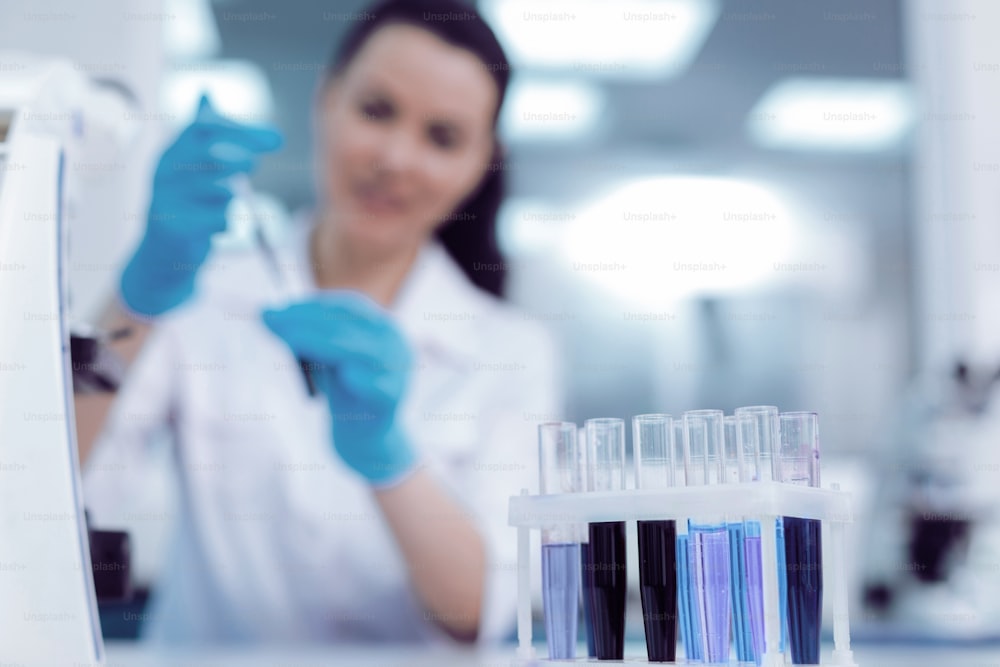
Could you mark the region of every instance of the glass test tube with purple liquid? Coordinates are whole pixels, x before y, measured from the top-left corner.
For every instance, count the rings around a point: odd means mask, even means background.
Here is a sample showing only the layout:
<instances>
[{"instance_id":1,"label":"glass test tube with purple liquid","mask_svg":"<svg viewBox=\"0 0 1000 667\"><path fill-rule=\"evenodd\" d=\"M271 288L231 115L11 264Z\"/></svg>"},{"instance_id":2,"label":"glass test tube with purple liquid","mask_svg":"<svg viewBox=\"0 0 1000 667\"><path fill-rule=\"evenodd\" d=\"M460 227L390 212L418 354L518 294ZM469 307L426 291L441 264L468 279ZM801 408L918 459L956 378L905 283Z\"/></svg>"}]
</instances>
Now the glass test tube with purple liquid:
<instances>
[{"instance_id":1,"label":"glass test tube with purple liquid","mask_svg":"<svg viewBox=\"0 0 1000 667\"><path fill-rule=\"evenodd\" d=\"M758 482L774 480L773 455L778 447L779 429L778 408L774 406L747 406L735 409L736 436L746 478L742 481ZM761 536L762 526L758 520L745 519L743 523L744 535L745 589L751 638L750 648L753 662L760 665L765 649L765 626L763 580L763 566ZM779 652L784 651L786 618L784 548L781 536L782 528L780 518L775 527L778 546L778 562L776 566L779 586L780 646L770 648ZM770 563L766 567L776 567Z\"/></svg>"},{"instance_id":2,"label":"glass test tube with purple liquid","mask_svg":"<svg viewBox=\"0 0 1000 667\"><path fill-rule=\"evenodd\" d=\"M727 524L730 551L732 620L733 643L737 659L742 663L757 663L753 648L753 638L750 609L751 591L746 549L749 524L755 523L744 518L731 521ZM725 430L725 440L723 454L724 473L723 479L726 484L737 484L751 481L751 464L743 448L748 442L745 431L752 429L752 421L744 416L726 416L724 420Z\"/></svg>"},{"instance_id":3,"label":"glass test tube with purple liquid","mask_svg":"<svg viewBox=\"0 0 1000 667\"><path fill-rule=\"evenodd\" d=\"M689 517L688 535L693 547L694 556L690 563L693 594L697 602L697 617L701 629L702 649L701 662L713 664L727 663L729 658L731 622L731 571L728 527L725 516ZM683 413L686 480L688 486L712 485L722 483L722 451L724 440L724 418L721 410L696 410Z\"/></svg>"},{"instance_id":4,"label":"glass test tube with purple liquid","mask_svg":"<svg viewBox=\"0 0 1000 667\"><path fill-rule=\"evenodd\" d=\"M544 616L547 642L550 659L574 659L578 632L580 564L579 528L574 524L555 522L542 530L542 583ZM567 422L554 422L539 425L540 494L576 493L581 487L581 470L579 464L576 424Z\"/></svg>"}]
</instances>

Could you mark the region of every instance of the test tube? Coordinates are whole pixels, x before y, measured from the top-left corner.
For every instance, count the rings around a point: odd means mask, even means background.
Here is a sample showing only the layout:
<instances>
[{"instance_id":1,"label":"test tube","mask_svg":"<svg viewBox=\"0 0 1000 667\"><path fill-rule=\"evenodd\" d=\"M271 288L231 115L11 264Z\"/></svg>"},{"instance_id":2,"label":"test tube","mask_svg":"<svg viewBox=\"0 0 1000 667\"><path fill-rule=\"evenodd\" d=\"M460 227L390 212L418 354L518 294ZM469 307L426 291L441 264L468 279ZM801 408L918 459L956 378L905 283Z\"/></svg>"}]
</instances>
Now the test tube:
<instances>
[{"instance_id":1,"label":"test tube","mask_svg":"<svg viewBox=\"0 0 1000 667\"><path fill-rule=\"evenodd\" d=\"M686 659L690 662L700 662L702 658L701 628L698 620L697 601L692 588L692 577L694 557L694 548L689 536L687 522L681 522L678 530L676 551L679 631ZM676 486L687 486L684 426L683 419L675 419L674 424L674 439L675 457L674 478Z\"/></svg>"},{"instance_id":2,"label":"test tube","mask_svg":"<svg viewBox=\"0 0 1000 667\"><path fill-rule=\"evenodd\" d=\"M787 593L789 642L792 664L819 665L819 656L823 585L822 562L821 525L820 520L784 516L785 553L787 566ZM819 487L819 450L818 415L812 412L789 412L780 414L780 447L775 468L780 482Z\"/></svg>"},{"instance_id":3,"label":"test tube","mask_svg":"<svg viewBox=\"0 0 1000 667\"><path fill-rule=\"evenodd\" d=\"M589 523L589 538L590 557L584 576L591 591L591 609L596 657L600 660L623 660L624 647L625 607L627 592L626 547L626 530L624 521ZM588 490L600 492L625 490L625 452L624 420L617 418L598 418L585 421L588 451Z\"/></svg>"},{"instance_id":4,"label":"test tube","mask_svg":"<svg viewBox=\"0 0 1000 667\"><path fill-rule=\"evenodd\" d=\"M592 658L596 656L592 615L592 580L586 576L592 569L590 562L589 525L584 525L580 531L581 569L581 600L583 611L583 619L587 650L587 656ZM578 431L578 445L582 475L582 484L581 491L588 491L591 487L588 475L590 474L589 459L585 427L580 427Z\"/></svg>"},{"instance_id":5,"label":"test tube","mask_svg":"<svg viewBox=\"0 0 1000 667\"><path fill-rule=\"evenodd\" d=\"M577 525L560 523L551 525L542 530L542 573L543 603L547 641L550 659L574 659L577 641L580 568L580 554ZM580 471L578 457L576 424L567 422L553 422L538 425L539 448L540 494L555 494L577 492L580 488Z\"/></svg>"},{"instance_id":6,"label":"test tube","mask_svg":"<svg viewBox=\"0 0 1000 667\"><path fill-rule=\"evenodd\" d=\"M777 449L779 426L779 411L776 406L764 405L739 407L734 412L734 416L749 418L753 424L753 428L756 432L756 447L747 442L744 454L748 465L750 481L768 481L776 479L773 463L773 454Z\"/></svg>"},{"instance_id":7,"label":"test tube","mask_svg":"<svg viewBox=\"0 0 1000 667\"><path fill-rule=\"evenodd\" d=\"M737 659L743 663L752 663L756 662L753 650L752 631L749 608L750 602L750 589L749 585L745 543L747 518L743 518L739 520L729 521L727 525L729 539L733 644ZM724 417L725 434L723 463L725 484L749 482L752 459L748 459L744 450L747 440L742 430L752 430L753 422L743 414Z\"/></svg>"},{"instance_id":8,"label":"test tube","mask_svg":"<svg viewBox=\"0 0 1000 667\"><path fill-rule=\"evenodd\" d=\"M779 409L775 406L760 405L739 407L733 415L743 420L738 431L749 481L769 481L777 479L774 469L774 455L779 445ZM761 526L757 520L744 520L748 611L750 623L754 661L759 664L765 650L765 628ZM782 520L778 519L775 525L777 552L777 568L779 593L780 642L777 652L783 652L787 639L786 572Z\"/></svg>"},{"instance_id":9,"label":"test tube","mask_svg":"<svg viewBox=\"0 0 1000 667\"><path fill-rule=\"evenodd\" d=\"M689 538L694 546L692 581L701 631L702 647L702 662L714 664L727 663L730 651L731 609L730 591L731 583L729 542L727 523L724 516L698 517L689 518ZM685 465L688 486L716 485L720 483L723 475L724 417L722 410L696 410L683 413Z\"/></svg>"},{"instance_id":10,"label":"test tube","mask_svg":"<svg viewBox=\"0 0 1000 667\"><path fill-rule=\"evenodd\" d=\"M653 662L674 662L676 658L677 624L676 521L672 520L648 520L637 522L638 534L640 588L648 661ZM662 489L674 486L674 473L675 469L672 416L665 414L645 414L633 417L633 450L637 489Z\"/></svg>"}]
</instances>

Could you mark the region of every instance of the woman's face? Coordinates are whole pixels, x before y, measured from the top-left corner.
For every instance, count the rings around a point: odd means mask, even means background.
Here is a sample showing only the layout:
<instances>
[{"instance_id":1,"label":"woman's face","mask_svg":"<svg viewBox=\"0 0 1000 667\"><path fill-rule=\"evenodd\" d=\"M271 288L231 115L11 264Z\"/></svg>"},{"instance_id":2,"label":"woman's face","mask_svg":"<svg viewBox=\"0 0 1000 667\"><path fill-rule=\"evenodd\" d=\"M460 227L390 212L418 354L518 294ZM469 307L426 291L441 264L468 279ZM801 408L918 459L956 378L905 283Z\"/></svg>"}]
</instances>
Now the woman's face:
<instances>
[{"instance_id":1,"label":"woman's face","mask_svg":"<svg viewBox=\"0 0 1000 667\"><path fill-rule=\"evenodd\" d=\"M471 52L446 43L431 33L410 25L389 25L374 32L342 73L326 85L319 104L319 178L326 208L325 220L337 226L338 232L379 252L416 247L479 185L494 149L493 119L498 97L497 86L479 59Z\"/></svg>"}]
</instances>

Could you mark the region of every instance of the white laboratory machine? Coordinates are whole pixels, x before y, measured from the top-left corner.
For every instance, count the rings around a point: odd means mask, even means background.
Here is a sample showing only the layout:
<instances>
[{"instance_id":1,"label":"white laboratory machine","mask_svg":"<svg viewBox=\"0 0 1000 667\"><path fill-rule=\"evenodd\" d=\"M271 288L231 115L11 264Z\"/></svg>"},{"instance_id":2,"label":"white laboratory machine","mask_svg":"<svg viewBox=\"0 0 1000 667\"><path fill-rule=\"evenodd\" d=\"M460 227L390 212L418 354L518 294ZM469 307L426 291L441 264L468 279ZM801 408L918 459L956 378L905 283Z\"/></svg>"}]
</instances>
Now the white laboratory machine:
<instances>
[{"instance_id":1,"label":"white laboratory machine","mask_svg":"<svg viewBox=\"0 0 1000 667\"><path fill-rule=\"evenodd\" d=\"M0 439L0 664L33 665L101 664L103 651L81 495L73 409L67 302L66 241L67 211L76 187L85 188L86 183L74 178L67 166L70 159L109 160L129 140L128 99L123 91L95 84L68 61L16 52L0 52L0 150Z\"/></svg>"}]
</instances>

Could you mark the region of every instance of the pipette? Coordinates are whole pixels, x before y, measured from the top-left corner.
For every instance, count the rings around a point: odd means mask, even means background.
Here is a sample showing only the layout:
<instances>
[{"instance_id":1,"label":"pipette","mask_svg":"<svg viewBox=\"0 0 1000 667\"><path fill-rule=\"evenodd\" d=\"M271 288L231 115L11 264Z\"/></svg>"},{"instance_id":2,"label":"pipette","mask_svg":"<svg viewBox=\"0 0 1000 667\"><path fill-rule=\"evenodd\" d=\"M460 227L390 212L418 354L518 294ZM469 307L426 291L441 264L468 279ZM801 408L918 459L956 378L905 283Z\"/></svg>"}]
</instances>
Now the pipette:
<instances>
[{"instance_id":1,"label":"pipette","mask_svg":"<svg viewBox=\"0 0 1000 667\"><path fill-rule=\"evenodd\" d=\"M244 173L237 173L231 180L231 184L236 195L244 201L249 213L252 223L255 242L263 257L272 275L274 284L279 294L287 300L292 300L292 283L285 272L274 247L267 236L263 221L256 204L256 195L252 187L248 176ZM306 360L298 357L298 362L304 377L307 387L310 396L317 396L317 390L312 373L312 365Z\"/></svg>"}]
</instances>

